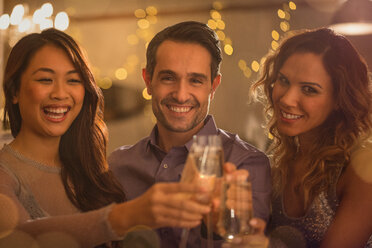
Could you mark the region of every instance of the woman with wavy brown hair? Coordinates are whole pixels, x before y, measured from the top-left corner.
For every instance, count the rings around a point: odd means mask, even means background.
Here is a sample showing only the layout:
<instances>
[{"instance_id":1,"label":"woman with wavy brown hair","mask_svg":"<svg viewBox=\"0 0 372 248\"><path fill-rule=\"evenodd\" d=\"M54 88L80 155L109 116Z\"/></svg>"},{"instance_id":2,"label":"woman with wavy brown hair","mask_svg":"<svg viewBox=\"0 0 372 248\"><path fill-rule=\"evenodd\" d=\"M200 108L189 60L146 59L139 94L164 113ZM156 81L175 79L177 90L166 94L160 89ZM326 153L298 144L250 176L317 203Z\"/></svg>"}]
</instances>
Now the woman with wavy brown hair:
<instances>
[{"instance_id":1,"label":"woman with wavy brown hair","mask_svg":"<svg viewBox=\"0 0 372 248\"><path fill-rule=\"evenodd\" d=\"M372 143L368 140L371 134L372 122L372 99L371 84L366 63L347 39L326 28L298 32L284 40L276 51L268 55L264 64L261 78L253 87L254 93L265 101L269 132L273 137L271 149L273 181L272 217L268 227L273 247L283 245L290 247L372 247Z\"/></svg>"},{"instance_id":2,"label":"woman with wavy brown hair","mask_svg":"<svg viewBox=\"0 0 372 248\"><path fill-rule=\"evenodd\" d=\"M203 215L209 211L209 207L188 199L180 199L179 193L201 193L202 190L193 185L174 183L155 185L143 195L129 202L125 202L125 195L121 187L109 170L106 160L107 129L103 119L103 98L101 90L97 87L82 50L70 36L55 29L49 29L40 33L29 34L21 39L12 49L5 69L3 86L5 95L4 124L10 127L14 140L0 149L0 205L8 214L1 214L0 247L23 247L39 241L41 247L93 247L106 243L110 247L112 240L119 240L129 229L138 225L143 225L153 228L165 226L186 227L193 227L199 224Z\"/></svg>"}]
</instances>

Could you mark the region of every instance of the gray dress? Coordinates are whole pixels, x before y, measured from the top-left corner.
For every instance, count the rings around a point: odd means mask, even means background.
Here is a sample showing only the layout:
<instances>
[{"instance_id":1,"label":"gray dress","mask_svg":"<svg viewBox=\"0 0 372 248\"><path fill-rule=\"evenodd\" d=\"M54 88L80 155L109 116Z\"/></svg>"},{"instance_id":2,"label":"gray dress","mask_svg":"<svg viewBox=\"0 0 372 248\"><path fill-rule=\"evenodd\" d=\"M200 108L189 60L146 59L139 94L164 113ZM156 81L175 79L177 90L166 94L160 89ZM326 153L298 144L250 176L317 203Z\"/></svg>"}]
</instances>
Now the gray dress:
<instances>
[{"instance_id":1,"label":"gray dress","mask_svg":"<svg viewBox=\"0 0 372 248\"><path fill-rule=\"evenodd\" d=\"M290 217L285 212L282 195L272 198L272 217L268 225L268 230L270 238L271 247L275 247L302 248L302 247L311 248L319 247L322 240L334 217L339 203L336 192L336 186L342 170L340 168L336 173L328 192L322 192L315 198L304 216L300 217ZM372 235L366 246L366 248L372 248Z\"/></svg>"}]
</instances>

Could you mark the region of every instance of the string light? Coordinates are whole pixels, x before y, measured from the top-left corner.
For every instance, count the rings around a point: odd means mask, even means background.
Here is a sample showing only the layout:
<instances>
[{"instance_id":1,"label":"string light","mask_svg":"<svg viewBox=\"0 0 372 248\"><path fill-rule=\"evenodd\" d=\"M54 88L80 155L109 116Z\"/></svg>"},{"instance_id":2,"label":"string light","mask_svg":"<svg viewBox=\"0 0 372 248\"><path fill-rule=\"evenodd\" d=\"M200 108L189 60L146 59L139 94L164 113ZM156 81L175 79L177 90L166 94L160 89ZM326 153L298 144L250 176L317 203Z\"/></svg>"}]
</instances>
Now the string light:
<instances>
[{"instance_id":1,"label":"string light","mask_svg":"<svg viewBox=\"0 0 372 248\"><path fill-rule=\"evenodd\" d=\"M283 3L283 7L282 8L277 10L276 14L281 20L280 24L279 26L281 31L286 32L290 31L290 26L289 21L291 17L290 12L291 11L296 10L296 4L292 1L287 2L289 3ZM252 71L257 72L258 72L260 68L260 62L262 65L264 61L262 57L259 64L259 62L255 60L254 60L250 63L251 67L247 66L248 62L243 59L239 59L238 65L239 69L243 72L244 76L247 78L251 77L252 73ZM271 42L271 49L274 50L278 49L279 45L280 33L276 30L272 30L271 32L271 36L273 40Z\"/></svg>"}]
</instances>

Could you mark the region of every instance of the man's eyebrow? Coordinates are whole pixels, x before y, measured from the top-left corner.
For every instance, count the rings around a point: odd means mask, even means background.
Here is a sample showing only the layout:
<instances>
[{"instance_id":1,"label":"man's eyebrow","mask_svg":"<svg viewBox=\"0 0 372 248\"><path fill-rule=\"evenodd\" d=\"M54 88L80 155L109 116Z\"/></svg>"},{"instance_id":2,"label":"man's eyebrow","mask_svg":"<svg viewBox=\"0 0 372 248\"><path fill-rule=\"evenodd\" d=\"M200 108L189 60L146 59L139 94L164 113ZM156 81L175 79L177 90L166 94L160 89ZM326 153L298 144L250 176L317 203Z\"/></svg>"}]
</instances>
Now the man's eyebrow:
<instances>
[{"instance_id":1,"label":"man's eyebrow","mask_svg":"<svg viewBox=\"0 0 372 248\"><path fill-rule=\"evenodd\" d=\"M207 75L206 75L202 73L197 73L193 72L195 73L189 73L188 76L200 78L202 78L206 80L208 79Z\"/></svg>"},{"instance_id":2,"label":"man's eyebrow","mask_svg":"<svg viewBox=\"0 0 372 248\"><path fill-rule=\"evenodd\" d=\"M176 75L176 73L174 71L170 70L162 70L157 73L159 74L167 74Z\"/></svg>"}]
</instances>

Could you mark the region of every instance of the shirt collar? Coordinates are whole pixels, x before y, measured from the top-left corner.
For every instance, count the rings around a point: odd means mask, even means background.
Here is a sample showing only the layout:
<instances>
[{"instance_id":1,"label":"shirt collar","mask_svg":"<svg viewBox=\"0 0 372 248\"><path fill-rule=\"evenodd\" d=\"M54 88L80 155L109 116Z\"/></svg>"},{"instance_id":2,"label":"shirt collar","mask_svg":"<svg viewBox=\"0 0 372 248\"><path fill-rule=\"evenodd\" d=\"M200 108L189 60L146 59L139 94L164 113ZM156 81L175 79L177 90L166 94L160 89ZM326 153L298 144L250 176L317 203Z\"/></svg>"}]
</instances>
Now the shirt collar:
<instances>
[{"instance_id":1,"label":"shirt collar","mask_svg":"<svg viewBox=\"0 0 372 248\"><path fill-rule=\"evenodd\" d=\"M212 115L207 115L207 116L204 121L204 125L199 131L196 135L214 135L218 134L218 130L216 124ZM157 143L157 138L158 132L157 125L155 125L154 128L153 128L148 140L148 145L151 145L156 147L160 149ZM189 151L191 147L193 140L194 139L190 139L185 145L186 149Z\"/></svg>"}]
</instances>

